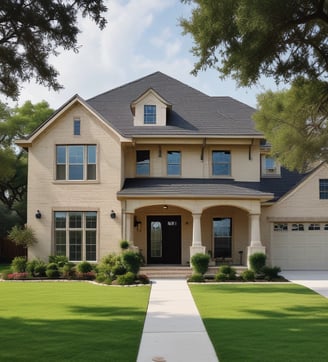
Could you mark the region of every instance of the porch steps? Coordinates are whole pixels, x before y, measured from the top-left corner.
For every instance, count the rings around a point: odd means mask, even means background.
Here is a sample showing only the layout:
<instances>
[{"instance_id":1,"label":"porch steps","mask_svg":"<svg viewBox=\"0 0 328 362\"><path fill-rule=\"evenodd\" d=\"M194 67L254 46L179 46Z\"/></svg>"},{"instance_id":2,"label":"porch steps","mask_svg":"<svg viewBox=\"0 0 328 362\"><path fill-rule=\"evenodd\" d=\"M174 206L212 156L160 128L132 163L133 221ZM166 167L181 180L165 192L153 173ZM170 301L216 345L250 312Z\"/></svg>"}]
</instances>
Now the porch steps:
<instances>
[{"instance_id":1,"label":"porch steps","mask_svg":"<svg viewBox=\"0 0 328 362\"><path fill-rule=\"evenodd\" d=\"M183 278L187 279L192 273L192 268L188 266L181 266L155 265L145 266L140 268L140 274L144 274L151 278L179 278ZM220 266L210 266L205 276L214 277L218 270ZM238 274L247 269L245 266L233 266L236 270Z\"/></svg>"}]
</instances>

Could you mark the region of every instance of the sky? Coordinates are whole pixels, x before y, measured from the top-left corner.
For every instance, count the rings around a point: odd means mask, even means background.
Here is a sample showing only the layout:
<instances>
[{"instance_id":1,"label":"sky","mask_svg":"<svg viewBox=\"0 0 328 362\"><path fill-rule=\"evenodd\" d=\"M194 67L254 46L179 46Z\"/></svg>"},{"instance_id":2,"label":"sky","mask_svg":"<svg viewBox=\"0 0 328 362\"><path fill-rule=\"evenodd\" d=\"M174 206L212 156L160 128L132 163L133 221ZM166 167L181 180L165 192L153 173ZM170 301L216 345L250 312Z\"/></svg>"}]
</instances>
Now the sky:
<instances>
[{"instance_id":1,"label":"sky","mask_svg":"<svg viewBox=\"0 0 328 362\"><path fill-rule=\"evenodd\" d=\"M212 70L200 71L196 77L190 73L196 60L191 53L193 41L190 35L183 35L179 22L180 17L190 17L191 6L180 2L180 0L106 0L108 9L106 16L108 23L105 29L101 31L90 19L81 19L79 26L81 30L78 40L80 48L79 53L61 50L59 57L51 56L50 61L60 73L58 80L65 88L58 92L50 90L46 87L33 83L24 84L17 105L22 105L27 99L35 103L46 100L52 108L56 109L77 93L86 100L97 95L155 72L160 71L174 78L211 96L229 96L256 108L256 95L269 89L276 90L274 82L269 79L262 80L260 85L249 88L238 88L236 83L233 79L220 80L218 71ZM11 100L5 100L9 105Z\"/></svg>"}]
</instances>

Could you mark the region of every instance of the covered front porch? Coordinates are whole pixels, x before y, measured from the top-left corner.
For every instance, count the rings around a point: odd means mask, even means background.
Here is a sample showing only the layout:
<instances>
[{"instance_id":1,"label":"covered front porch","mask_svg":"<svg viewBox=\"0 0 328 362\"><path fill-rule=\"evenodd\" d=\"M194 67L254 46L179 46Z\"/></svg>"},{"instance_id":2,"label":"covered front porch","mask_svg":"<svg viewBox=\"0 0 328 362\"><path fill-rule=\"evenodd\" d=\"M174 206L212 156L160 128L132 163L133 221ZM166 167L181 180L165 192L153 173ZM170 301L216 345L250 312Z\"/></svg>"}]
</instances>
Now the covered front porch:
<instances>
[{"instance_id":1,"label":"covered front porch","mask_svg":"<svg viewBox=\"0 0 328 362\"><path fill-rule=\"evenodd\" d=\"M260 238L260 201L232 200L181 200L125 200L126 208L123 212L123 239L127 241L143 254L147 265L189 265L191 256L197 253L208 253L211 257L211 265L229 264L234 265L247 265L249 255L258 251L265 252L265 248L262 244Z\"/></svg>"}]
</instances>

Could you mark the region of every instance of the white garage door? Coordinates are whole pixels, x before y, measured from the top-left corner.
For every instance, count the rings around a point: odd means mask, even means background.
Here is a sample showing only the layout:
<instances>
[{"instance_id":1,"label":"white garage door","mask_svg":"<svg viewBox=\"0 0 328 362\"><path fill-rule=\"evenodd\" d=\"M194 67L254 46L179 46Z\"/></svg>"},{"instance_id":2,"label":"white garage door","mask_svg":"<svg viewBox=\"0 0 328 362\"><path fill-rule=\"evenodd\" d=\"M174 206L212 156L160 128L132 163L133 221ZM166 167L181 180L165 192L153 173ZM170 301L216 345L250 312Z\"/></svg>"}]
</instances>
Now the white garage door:
<instances>
[{"instance_id":1,"label":"white garage door","mask_svg":"<svg viewBox=\"0 0 328 362\"><path fill-rule=\"evenodd\" d=\"M272 265L278 266L282 269L287 270L294 270L298 269L305 270L328 270L328 223L273 223L271 231L271 255Z\"/></svg>"}]
</instances>

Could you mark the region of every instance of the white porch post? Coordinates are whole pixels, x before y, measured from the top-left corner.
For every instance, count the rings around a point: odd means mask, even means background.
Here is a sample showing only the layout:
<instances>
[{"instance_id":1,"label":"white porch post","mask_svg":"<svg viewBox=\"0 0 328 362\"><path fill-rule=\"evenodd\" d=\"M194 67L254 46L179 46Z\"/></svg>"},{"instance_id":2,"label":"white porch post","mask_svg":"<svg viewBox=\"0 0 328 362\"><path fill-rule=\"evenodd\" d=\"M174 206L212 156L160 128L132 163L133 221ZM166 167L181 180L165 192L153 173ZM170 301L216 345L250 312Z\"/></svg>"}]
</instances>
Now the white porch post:
<instances>
[{"instance_id":1,"label":"white porch post","mask_svg":"<svg viewBox=\"0 0 328 362\"><path fill-rule=\"evenodd\" d=\"M137 253L138 249L139 248L134 245L134 213L129 212L125 212L125 226L126 224L125 231L125 240L127 240L130 244L130 248L136 251Z\"/></svg>"},{"instance_id":2,"label":"white porch post","mask_svg":"<svg viewBox=\"0 0 328 362\"><path fill-rule=\"evenodd\" d=\"M194 254L199 253L204 253L204 255L206 250L205 246L202 246L201 235L201 214L199 213L194 213L192 214L193 218L193 227L192 240L192 244L190 248L190 259Z\"/></svg>"},{"instance_id":3,"label":"white porch post","mask_svg":"<svg viewBox=\"0 0 328 362\"><path fill-rule=\"evenodd\" d=\"M265 248L262 244L261 242L260 231L260 214L251 214L249 215L250 235L250 245L248 246L247 255L248 253L247 261L247 265L249 268L249 258L252 254L260 252L265 254L266 252Z\"/></svg>"}]
</instances>

